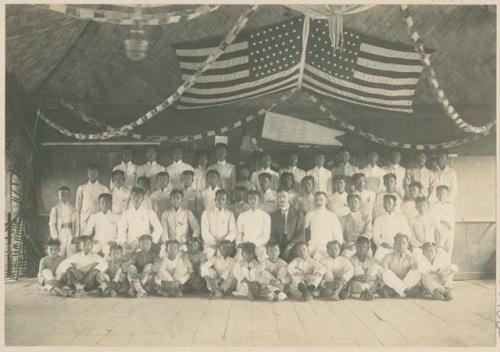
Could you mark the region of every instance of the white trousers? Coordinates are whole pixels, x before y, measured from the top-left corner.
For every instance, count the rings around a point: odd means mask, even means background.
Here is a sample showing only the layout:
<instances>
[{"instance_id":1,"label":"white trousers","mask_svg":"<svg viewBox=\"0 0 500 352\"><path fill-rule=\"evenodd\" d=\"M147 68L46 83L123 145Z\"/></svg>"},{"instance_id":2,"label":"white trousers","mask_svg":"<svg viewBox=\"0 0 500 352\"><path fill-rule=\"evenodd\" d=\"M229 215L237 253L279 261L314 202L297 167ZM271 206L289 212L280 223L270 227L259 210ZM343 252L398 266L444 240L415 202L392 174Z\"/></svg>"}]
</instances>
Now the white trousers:
<instances>
[{"instance_id":1,"label":"white trousers","mask_svg":"<svg viewBox=\"0 0 500 352\"><path fill-rule=\"evenodd\" d=\"M392 271L386 268L383 273L383 280L384 284L393 289L402 297L406 296L405 295L405 290L415 287L421 280L421 273L417 270L410 270L402 280Z\"/></svg>"}]
</instances>

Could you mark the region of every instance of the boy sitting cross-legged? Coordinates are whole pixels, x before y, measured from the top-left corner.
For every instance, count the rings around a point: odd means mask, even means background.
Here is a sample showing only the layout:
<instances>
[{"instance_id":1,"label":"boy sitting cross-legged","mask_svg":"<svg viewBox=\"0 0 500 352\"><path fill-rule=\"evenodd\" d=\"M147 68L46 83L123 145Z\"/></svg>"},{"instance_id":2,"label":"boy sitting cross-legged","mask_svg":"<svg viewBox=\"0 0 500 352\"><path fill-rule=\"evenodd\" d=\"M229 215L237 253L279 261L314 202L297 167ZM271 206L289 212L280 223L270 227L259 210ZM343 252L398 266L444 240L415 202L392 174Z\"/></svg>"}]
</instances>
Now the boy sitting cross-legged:
<instances>
[{"instance_id":1,"label":"boy sitting cross-legged","mask_svg":"<svg viewBox=\"0 0 500 352\"><path fill-rule=\"evenodd\" d=\"M354 272L353 266L350 260L340 255L341 251L341 244L335 240L327 243L327 251L328 255L321 260L321 264L325 266L327 270L321 286L324 298L332 300L346 299L346 293L347 284L353 276Z\"/></svg>"},{"instance_id":2,"label":"boy sitting cross-legged","mask_svg":"<svg viewBox=\"0 0 500 352\"><path fill-rule=\"evenodd\" d=\"M91 237L87 236L79 236L80 247L80 251L60 263L56 271L56 280L62 280L63 286L67 286L74 290L73 297L80 297L86 295L86 291L91 291L97 288L102 292L105 288L105 283L101 281L101 277L100 273L104 273L107 268L107 263L102 257L95 253L92 253L93 241Z\"/></svg>"},{"instance_id":3,"label":"boy sitting cross-legged","mask_svg":"<svg viewBox=\"0 0 500 352\"><path fill-rule=\"evenodd\" d=\"M48 255L41 259L39 265L38 280L43 290L48 291L51 295L60 296L66 296L70 294L59 287L58 281L56 279L56 270L59 265L63 260L63 257L59 255L61 243L58 239L50 239L46 245Z\"/></svg>"},{"instance_id":4,"label":"boy sitting cross-legged","mask_svg":"<svg viewBox=\"0 0 500 352\"><path fill-rule=\"evenodd\" d=\"M266 278L266 283L265 285L269 291L266 298L270 301L284 301L287 297L285 290L290 281L290 276L287 269L287 262L280 258L280 247L278 242L271 240L266 244L267 252L267 258L263 261L264 271L265 269L264 275Z\"/></svg>"},{"instance_id":5,"label":"boy sitting cross-legged","mask_svg":"<svg viewBox=\"0 0 500 352\"><path fill-rule=\"evenodd\" d=\"M207 287L211 294L211 298L220 298L225 295L229 294L235 289L236 281L232 273L234 262L235 264L234 253L235 252L233 242L228 240L223 240L218 244L217 253L200 266L200 273L207 283Z\"/></svg>"},{"instance_id":6,"label":"boy sitting cross-legged","mask_svg":"<svg viewBox=\"0 0 500 352\"><path fill-rule=\"evenodd\" d=\"M184 286L191 276L192 270L191 264L188 258L183 252L179 251L179 242L176 240L170 240L166 242L166 255L161 258L156 273L154 280L157 287L158 294L169 297L181 297Z\"/></svg>"},{"instance_id":7,"label":"boy sitting cross-legged","mask_svg":"<svg viewBox=\"0 0 500 352\"><path fill-rule=\"evenodd\" d=\"M115 242L109 242L110 255L108 262L108 269L103 274L105 284L106 282L106 287L103 292L107 296L115 297L116 295L123 294L127 294L130 288L130 284L127 278L127 269L131 262L127 258L123 256L123 247Z\"/></svg>"},{"instance_id":8,"label":"boy sitting cross-legged","mask_svg":"<svg viewBox=\"0 0 500 352\"><path fill-rule=\"evenodd\" d=\"M206 291L206 283L201 274L201 267L207 260L206 253L203 252L203 247L201 239L199 237L195 237L188 240L187 245L188 249L187 256L192 266L193 270L189 279L185 286L186 286L187 291L200 293L198 292Z\"/></svg>"},{"instance_id":9,"label":"boy sitting cross-legged","mask_svg":"<svg viewBox=\"0 0 500 352\"><path fill-rule=\"evenodd\" d=\"M306 242L298 242L295 248L296 258L291 261L288 266L288 271L291 276L290 293L295 297L302 297L307 301L313 300L314 296L318 297L319 293L318 288L326 272L326 268L320 263L311 257L309 255L309 251Z\"/></svg>"},{"instance_id":10,"label":"boy sitting cross-legged","mask_svg":"<svg viewBox=\"0 0 500 352\"><path fill-rule=\"evenodd\" d=\"M153 281L154 271L158 257L153 248L153 243L152 236L148 234L143 234L139 239L138 248L131 254L131 263L127 269L127 277L132 287L129 290L129 295L133 297L142 298L149 294L153 293L154 289L154 279Z\"/></svg>"}]
</instances>

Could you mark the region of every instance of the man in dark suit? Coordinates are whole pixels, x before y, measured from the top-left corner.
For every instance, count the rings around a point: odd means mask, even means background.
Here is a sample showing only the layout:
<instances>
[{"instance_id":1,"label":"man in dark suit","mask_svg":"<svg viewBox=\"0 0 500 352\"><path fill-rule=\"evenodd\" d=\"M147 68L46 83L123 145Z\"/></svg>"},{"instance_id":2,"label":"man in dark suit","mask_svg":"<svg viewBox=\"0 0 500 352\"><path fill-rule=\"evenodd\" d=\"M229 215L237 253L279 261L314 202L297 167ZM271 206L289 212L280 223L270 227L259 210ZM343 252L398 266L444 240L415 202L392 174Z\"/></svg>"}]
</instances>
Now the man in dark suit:
<instances>
[{"instance_id":1,"label":"man in dark suit","mask_svg":"<svg viewBox=\"0 0 500 352\"><path fill-rule=\"evenodd\" d=\"M296 243L305 241L304 216L301 212L297 211L294 207L290 206L289 194L286 190L280 189L277 194L277 210L271 214L271 239L279 243L281 255L279 256L288 261L293 260L291 251Z\"/></svg>"}]
</instances>

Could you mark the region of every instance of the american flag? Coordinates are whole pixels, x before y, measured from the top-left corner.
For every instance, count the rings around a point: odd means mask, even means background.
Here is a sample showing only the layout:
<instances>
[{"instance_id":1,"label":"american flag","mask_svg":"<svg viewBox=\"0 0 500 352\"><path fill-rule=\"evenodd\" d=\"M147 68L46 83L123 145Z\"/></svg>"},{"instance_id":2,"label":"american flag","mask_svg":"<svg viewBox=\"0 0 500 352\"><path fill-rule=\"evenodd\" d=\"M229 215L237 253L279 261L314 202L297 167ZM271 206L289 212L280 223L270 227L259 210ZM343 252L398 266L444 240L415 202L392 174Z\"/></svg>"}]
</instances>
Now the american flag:
<instances>
[{"instance_id":1,"label":"american flag","mask_svg":"<svg viewBox=\"0 0 500 352\"><path fill-rule=\"evenodd\" d=\"M298 85L299 66L302 49L302 39L303 17L294 19L241 34L197 81L194 85L183 94L177 105L177 109L191 109L224 104L289 89ZM183 80L197 71L200 65L214 50L219 43L219 40L174 45L180 63L181 73Z\"/></svg>"},{"instance_id":2,"label":"american flag","mask_svg":"<svg viewBox=\"0 0 500 352\"><path fill-rule=\"evenodd\" d=\"M311 20L310 25L310 33L307 48L306 61L304 71L304 87L319 94L350 103L381 109L408 113L412 112L413 99L418 81L423 67L418 53L414 51L413 47L368 37L351 31L345 30L342 50L337 49L334 54L332 49L327 20Z\"/></svg>"},{"instance_id":3,"label":"american flag","mask_svg":"<svg viewBox=\"0 0 500 352\"><path fill-rule=\"evenodd\" d=\"M411 113L414 93L423 67L419 60L419 55L409 46L375 39L350 31L344 31L344 47L333 52L329 35L328 22L323 20L311 20L305 62L303 81L304 88L323 95L346 102L380 109ZM289 89L298 85L298 80L303 42L302 37L304 17L299 17L281 23L242 33L179 100L177 109L193 109L225 104ZM206 58L214 51L220 40L198 42L174 45L179 60L183 80L195 73Z\"/></svg>"}]
</instances>

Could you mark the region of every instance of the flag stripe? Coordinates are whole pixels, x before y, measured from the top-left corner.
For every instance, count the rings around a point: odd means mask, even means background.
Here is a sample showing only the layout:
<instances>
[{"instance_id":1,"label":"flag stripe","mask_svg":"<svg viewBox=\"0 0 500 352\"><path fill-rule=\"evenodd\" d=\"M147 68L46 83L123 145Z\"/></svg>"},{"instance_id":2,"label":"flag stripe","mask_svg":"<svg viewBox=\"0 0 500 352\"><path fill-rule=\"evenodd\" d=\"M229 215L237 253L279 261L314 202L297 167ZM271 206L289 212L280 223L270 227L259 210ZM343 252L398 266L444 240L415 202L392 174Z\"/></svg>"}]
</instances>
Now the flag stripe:
<instances>
[{"instance_id":1,"label":"flag stripe","mask_svg":"<svg viewBox=\"0 0 500 352\"><path fill-rule=\"evenodd\" d=\"M297 82L293 82L293 83L288 85L267 91L254 95L243 98L235 98L234 100L218 103L203 104L203 105L184 102L179 103L177 108L181 110L186 109L193 109L209 107L217 106L239 101L253 99L261 96L286 90L290 89L297 86Z\"/></svg>"},{"instance_id":2,"label":"flag stripe","mask_svg":"<svg viewBox=\"0 0 500 352\"><path fill-rule=\"evenodd\" d=\"M342 96L355 99L369 103L374 103L388 105L411 106L412 104L411 96L382 96L375 94L371 94L366 92L350 89L343 87L338 88L338 86L328 83L326 84L309 73L303 79L319 88Z\"/></svg>"},{"instance_id":3,"label":"flag stripe","mask_svg":"<svg viewBox=\"0 0 500 352\"><path fill-rule=\"evenodd\" d=\"M248 64L248 56L241 56L230 59L224 60L218 60L212 63L210 67L212 69L219 69L224 68L231 67L243 64ZM181 61L180 64L181 69L197 71L200 67L202 62L185 62Z\"/></svg>"},{"instance_id":4,"label":"flag stripe","mask_svg":"<svg viewBox=\"0 0 500 352\"><path fill-rule=\"evenodd\" d=\"M358 72L354 72L354 77L351 81L355 84L362 85L366 87L377 88L379 88L387 90L415 90L416 88L416 84L394 84L395 80L394 79L388 80L392 83L384 84L386 83L380 83L369 81L365 79L360 79L356 78L356 73Z\"/></svg>"},{"instance_id":5,"label":"flag stripe","mask_svg":"<svg viewBox=\"0 0 500 352\"><path fill-rule=\"evenodd\" d=\"M383 76L391 78L414 78L418 79L420 76L420 74L416 72L398 72L378 69L362 66L356 63L354 66L354 71L359 71L361 72L379 76Z\"/></svg>"},{"instance_id":6,"label":"flag stripe","mask_svg":"<svg viewBox=\"0 0 500 352\"><path fill-rule=\"evenodd\" d=\"M400 58L388 56L384 56L366 52L360 51L358 57L363 58L369 59L375 61L387 63L391 63L405 65L420 66L422 65L420 60L416 60Z\"/></svg>"},{"instance_id":7,"label":"flag stripe","mask_svg":"<svg viewBox=\"0 0 500 352\"><path fill-rule=\"evenodd\" d=\"M354 71L354 78L368 82L384 84L391 85L412 85L416 86L418 82L418 78L403 78L395 79L390 77L386 77L375 74L370 74L362 72Z\"/></svg>"},{"instance_id":8,"label":"flag stripe","mask_svg":"<svg viewBox=\"0 0 500 352\"><path fill-rule=\"evenodd\" d=\"M223 75L201 76L197 78L197 82L203 82L201 83L208 82L225 82L239 79L248 77L250 75L249 70L242 70L244 71L237 72L230 74ZM190 75L182 74L181 76L183 81L187 79L192 76Z\"/></svg>"},{"instance_id":9,"label":"flag stripe","mask_svg":"<svg viewBox=\"0 0 500 352\"><path fill-rule=\"evenodd\" d=\"M357 62L358 65L372 69L399 72L406 72L419 73L423 70L423 66L416 66L396 64L391 63L387 63L375 61L369 59L358 57Z\"/></svg>"},{"instance_id":10,"label":"flag stripe","mask_svg":"<svg viewBox=\"0 0 500 352\"><path fill-rule=\"evenodd\" d=\"M234 73L246 70L249 70L249 65L247 64L240 64L238 65L230 66L226 68L218 68L214 69L210 68L204 72L204 76L215 76L227 74ZM181 69L181 73L187 75L191 75L197 72L197 70L185 69Z\"/></svg>"},{"instance_id":11,"label":"flag stripe","mask_svg":"<svg viewBox=\"0 0 500 352\"><path fill-rule=\"evenodd\" d=\"M289 79L291 77L297 79L298 71L298 64L290 69L255 81L249 82L246 81L237 85L233 84L227 87L220 87L200 88L196 85L190 88L184 95L187 96L196 95L201 97L202 95L215 97L220 94L242 92L247 91L253 89L258 86L261 87L265 85L270 85L276 80L281 80L281 81Z\"/></svg>"},{"instance_id":12,"label":"flag stripe","mask_svg":"<svg viewBox=\"0 0 500 352\"><path fill-rule=\"evenodd\" d=\"M246 89L242 92L237 94L224 94L211 96L211 95L199 95L193 94L199 97L189 97L186 92L180 99L181 102L196 103L218 103L236 99L241 98L245 98L249 96L279 88L284 85L292 83L296 81L296 77L292 76L291 78L281 81L273 82L273 84L262 86L264 87L249 89L251 90Z\"/></svg>"},{"instance_id":13,"label":"flag stripe","mask_svg":"<svg viewBox=\"0 0 500 352\"><path fill-rule=\"evenodd\" d=\"M360 35L362 42L362 46L361 50L366 51L364 47L368 45L374 47L378 51L383 51L388 53L392 53L395 55L402 55L402 53L409 55L408 57L417 58L419 57L419 54L415 52L414 46L398 43L400 42L393 42L362 35Z\"/></svg>"},{"instance_id":14,"label":"flag stripe","mask_svg":"<svg viewBox=\"0 0 500 352\"><path fill-rule=\"evenodd\" d=\"M341 96L328 92L326 92L304 81L304 87L320 94L336 99L359 105L368 106L368 107L384 109L385 110L396 111L408 113L412 113L414 111L405 107L401 107L389 106L382 104L368 103L354 99L348 98Z\"/></svg>"},{"instance_id":15,"label":"flag stripe","mask_svg":"<svg viewBox=\"0 0 500 352\"><path fill-rule=\"evenodd\" d=\"M374 87L372 86L365 86L362 84L356 84L352 82L337 78L327 74L316 68L310 65L306 64L305 69L317 80L322 81L326 84L329 84L338 88L353 92L366 92L371 93L370 96L378 96L378 97L391 99L393 97L403 97L407 98L411 100L414 93L414 89L408 89L388 90L384 89L379 86Z\"/></svg>"},{"instance_id":16,"label":"flag stripe","mask_svg":"<svg viewBox=\"0 0 500 352\"><path fill-rule=\"evenodd\" d=\"M247 49L241 49L243 50L236 51L229 53L223 53L219 58L217 61L224 60L226 60L243 56L248 56L249 54L249 50ZM178 55L178 60L181 62L203 63L208 57L208 55L196 56L182 56Z\"/></svg>"}]
</instances>

